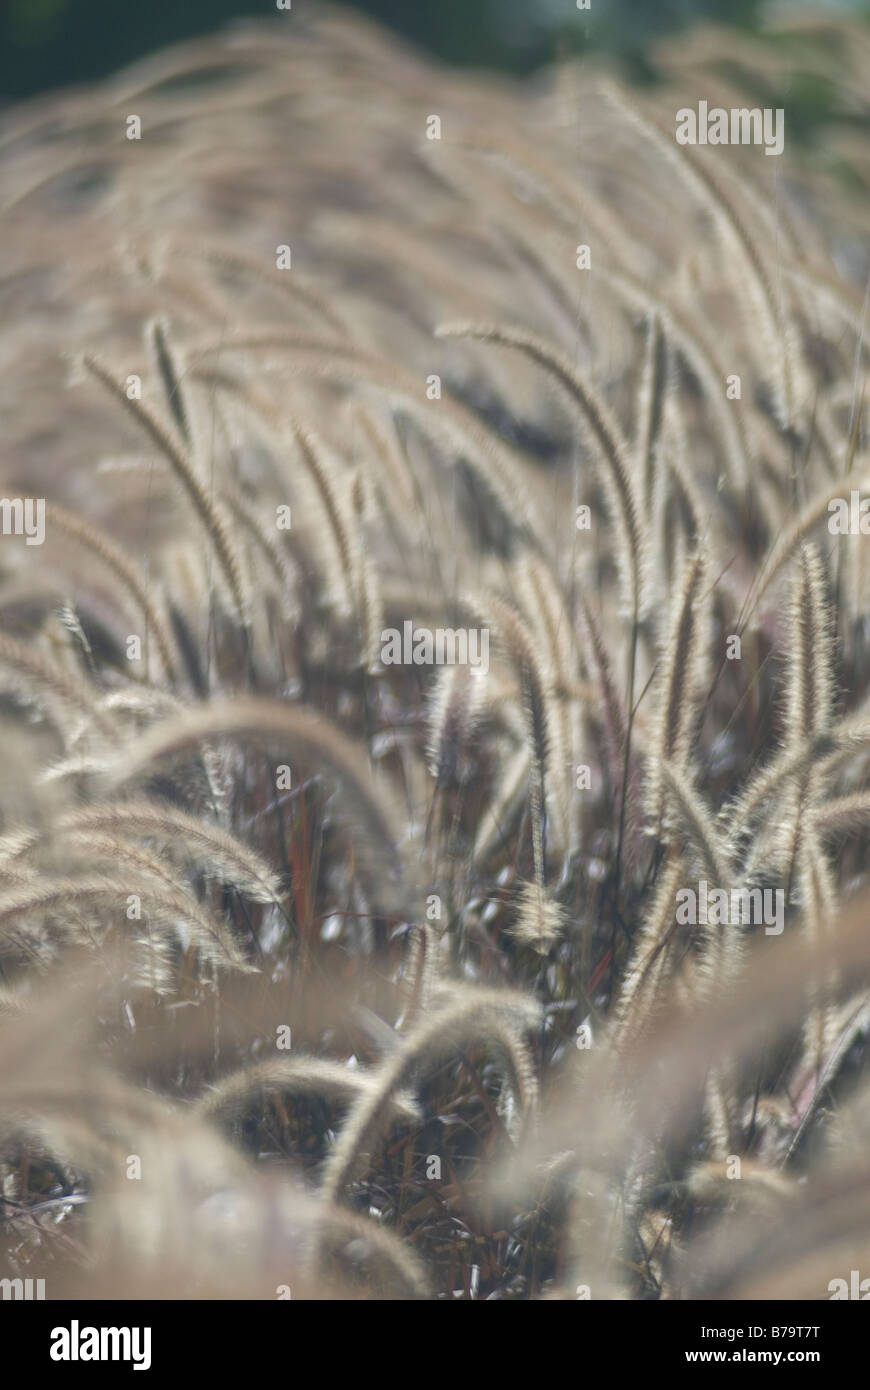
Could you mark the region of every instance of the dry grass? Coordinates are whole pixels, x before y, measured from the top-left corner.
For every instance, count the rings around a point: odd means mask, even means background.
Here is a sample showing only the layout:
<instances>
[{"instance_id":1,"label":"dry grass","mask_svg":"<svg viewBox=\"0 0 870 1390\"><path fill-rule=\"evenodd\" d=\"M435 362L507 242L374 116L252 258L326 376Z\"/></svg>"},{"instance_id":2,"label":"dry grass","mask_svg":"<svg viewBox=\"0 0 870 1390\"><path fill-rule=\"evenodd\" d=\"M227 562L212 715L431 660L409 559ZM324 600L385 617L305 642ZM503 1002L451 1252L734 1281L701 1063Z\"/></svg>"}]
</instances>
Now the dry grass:
<instances>
[{"instance_id":1,"label":"dry grass","mask_svg":"<svg viewBox=\"0 0 870 1390\"><path fill-rule=\"evenodd\" d=\"M526 89L432 69L336 11L294 11L292 39L276 24L170 50L105 85L7 112L0 126L4 260L0 346L5 495L48 498L44 547L0 537L0 1199L2 1270L96 1297L390 1297L593 1298L826 1297L829 1280L870 1267L867 860L870 843L870 537L831 534L828 501L870 485L865 386L867 163L844 120L818 150L682 149L670 137L676 108L728 89L717 49L699 35L660 54L669 81L644 98L569 67ZM870 40L859 22L798 20L791 61L832 77L864 126ZM380 663L380 631L407 622L493 634L486 672ZM781 891L784 928L680 921L677 894L705 879L711 888ZM731 83L778 73L782 49L732 39ZM429 114L442 116L442 140L425 139Z\"/></svg>"}]
</instances>

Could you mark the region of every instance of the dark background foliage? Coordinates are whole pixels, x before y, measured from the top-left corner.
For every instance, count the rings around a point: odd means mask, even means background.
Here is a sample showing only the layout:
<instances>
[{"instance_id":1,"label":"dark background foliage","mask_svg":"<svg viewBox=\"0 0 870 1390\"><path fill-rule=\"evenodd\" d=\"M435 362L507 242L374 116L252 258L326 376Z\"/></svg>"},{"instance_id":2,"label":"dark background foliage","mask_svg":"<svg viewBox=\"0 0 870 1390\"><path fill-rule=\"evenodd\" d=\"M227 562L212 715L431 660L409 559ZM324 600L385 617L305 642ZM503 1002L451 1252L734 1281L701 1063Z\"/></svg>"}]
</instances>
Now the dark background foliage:
<instances>
[{"instance_id":1,"label":"dark background foliage","mask_svg":"<svg viewBox=\"0 0 870 1390\"><path fill-rule=\"evenodd\" d=\"M643 54L651 38L705 17L750 26L756 23L763 0L593 0L590 11L578 11L574 0L356 0L354 5L448 62L526 72L567 48L615 50L636 68L643 66ZM65 84L92 81L168 43L212 31L236 17L277 13L274 0L0 0L0 98L17 99Z\"/></svg>"}]
</instances>

